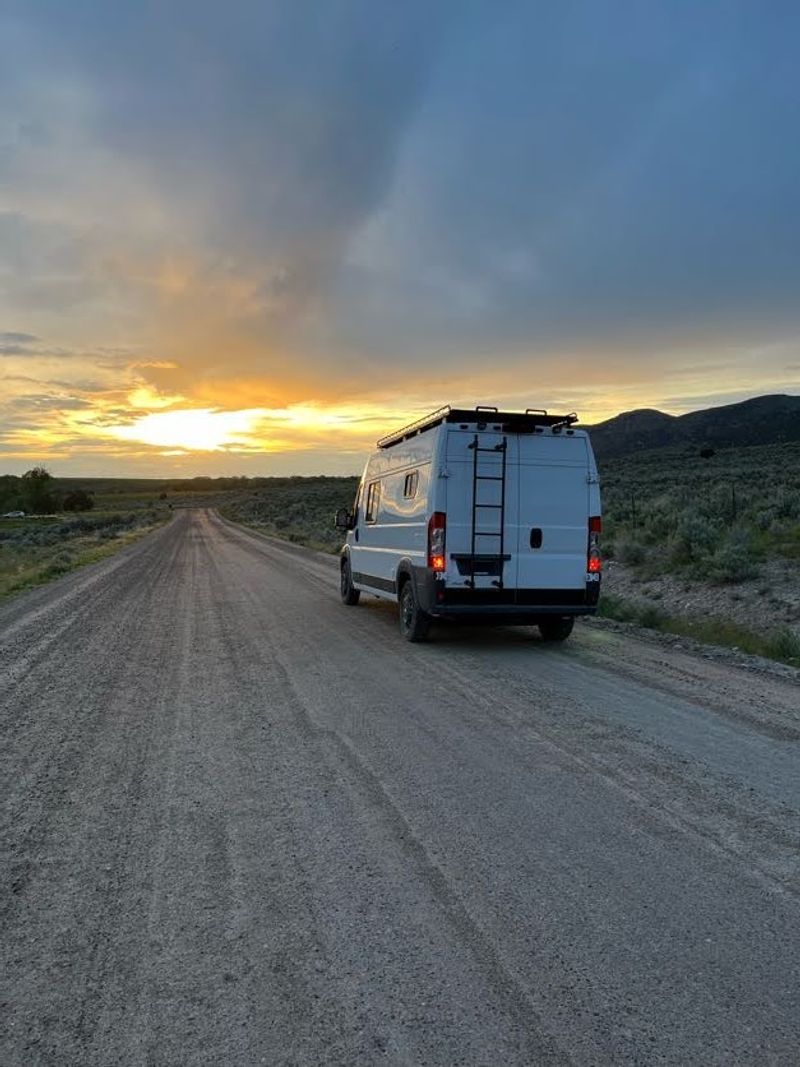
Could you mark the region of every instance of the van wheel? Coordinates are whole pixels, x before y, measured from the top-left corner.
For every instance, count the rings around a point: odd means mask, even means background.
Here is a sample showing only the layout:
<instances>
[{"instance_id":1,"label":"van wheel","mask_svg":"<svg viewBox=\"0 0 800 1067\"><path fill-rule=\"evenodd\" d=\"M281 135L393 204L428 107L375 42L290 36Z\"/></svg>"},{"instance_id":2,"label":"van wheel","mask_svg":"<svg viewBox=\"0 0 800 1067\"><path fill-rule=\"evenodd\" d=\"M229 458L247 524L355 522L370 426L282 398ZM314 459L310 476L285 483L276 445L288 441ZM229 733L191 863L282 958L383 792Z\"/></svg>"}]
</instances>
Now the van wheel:
<instances>
[{"instance_id":1,"label":"van wheel","mask_svg":"<svg viewBox=\"0 0 800 1067\"><path fill-rule=\"evenodd\" d=\"M358 604L360 597L360 591L354 588L352 580L351 570L349 560L346 559L342 561L341 568L340 594L343 603L348 606L354 606Z\"/></svg>"},{"instance_id":2,"label":"van wheel","mask_svg":"<svg viewBox=\"0 0 800 1067\"><path fill-rule=\"evenodd\" d=\"M543 641L550 642L560 642L566 640L572 632L574 624L574 617L570 616L564 617L558 617L556 616L539 622L538 626Z\"/></svg>"},{"instance_id":3,"label":"van wheel","mask_svg":"<svg viewBox=\"0 0 800 1067\"><path fill-rule=\"evenodd\" d=\"M409 642L418 642L423 641L427 638L431 623L431 617L421 609L415 595L412 581L408 579L404 584L400 593L399 606L400 629L402 634Z\"/></svg>"}]
</instances>

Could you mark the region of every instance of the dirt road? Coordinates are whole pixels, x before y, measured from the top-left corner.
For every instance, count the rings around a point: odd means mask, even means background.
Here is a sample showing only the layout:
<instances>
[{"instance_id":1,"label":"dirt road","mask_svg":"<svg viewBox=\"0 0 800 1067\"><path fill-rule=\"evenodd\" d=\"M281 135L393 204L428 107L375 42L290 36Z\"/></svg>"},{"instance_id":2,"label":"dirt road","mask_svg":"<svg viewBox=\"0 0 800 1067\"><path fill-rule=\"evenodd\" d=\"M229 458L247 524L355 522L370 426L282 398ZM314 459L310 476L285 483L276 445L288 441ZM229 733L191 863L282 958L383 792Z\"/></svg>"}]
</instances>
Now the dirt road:
<instances>
[{"instance_id":1,"label":"dirt road","mask_svg":"<svg viewBox=\"0 0 800 1067\"><path fill-rule=\"evenodd\" d=\"M391 607L372 600L350 610L339 604L334 561L259 538L204 512L183 512L172 523L116 557L0 606L0 709L3 721L2 1064L10 1065L337 1064L798 1064L800 1044L800 690L792 681L754 674L586 626L563 649L542 645L527 630L444 630L427 646L402 642Z\"/></svg>"}]
</instances>

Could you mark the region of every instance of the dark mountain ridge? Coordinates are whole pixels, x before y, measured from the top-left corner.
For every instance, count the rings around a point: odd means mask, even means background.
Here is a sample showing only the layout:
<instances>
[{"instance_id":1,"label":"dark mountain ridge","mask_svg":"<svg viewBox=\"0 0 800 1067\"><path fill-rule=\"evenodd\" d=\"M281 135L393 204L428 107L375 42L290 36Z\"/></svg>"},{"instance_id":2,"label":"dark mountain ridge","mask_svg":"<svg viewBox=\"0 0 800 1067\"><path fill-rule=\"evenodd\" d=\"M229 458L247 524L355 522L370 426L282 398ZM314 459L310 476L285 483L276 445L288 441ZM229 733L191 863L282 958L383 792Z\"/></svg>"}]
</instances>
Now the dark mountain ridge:
<instances>
[{"instance_id":1,"label":"dark mountain ridge","mask_svg":"<svg viewBox=\"0 0 800 1067\"><path fill-rule=\"evenodd\" d=\"M705 409L675 416L651 409L640 409L623 413L589 428L595 453L601 458L628 454L632 451L666 447L726 448L800 441L800 396L783 394L756 397L742 402Z\"/></svg>"}]
</instances>

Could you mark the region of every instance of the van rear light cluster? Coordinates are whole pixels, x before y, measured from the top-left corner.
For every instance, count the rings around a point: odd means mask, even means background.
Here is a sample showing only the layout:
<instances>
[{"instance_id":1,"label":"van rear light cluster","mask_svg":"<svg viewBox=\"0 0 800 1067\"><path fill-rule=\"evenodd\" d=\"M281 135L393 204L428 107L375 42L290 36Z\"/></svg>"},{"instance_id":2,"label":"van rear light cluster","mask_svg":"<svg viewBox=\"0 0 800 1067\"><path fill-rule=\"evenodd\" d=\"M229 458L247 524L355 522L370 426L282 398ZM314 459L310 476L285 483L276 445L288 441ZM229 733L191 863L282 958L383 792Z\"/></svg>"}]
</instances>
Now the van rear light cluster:
<instances>
[{"instance_id":1,"label":"van rear light cluster","mask_svg":"<svg viewBox=\"0 0 800 1067\"><path fill-rule=\"evenodd\" d=\"M446 570L445 547L446 523L446 515L442 512L433 512L428 524L428 565L434 572L442 572Z\"/></svg>"},{"instance_id":2,"label":"van rear light cluster","mask_svg":"<svg viewBox=\"0 0 800 1067\"><path fill-rule=\"evenodd\" d=\"M588 535L587 570L590 573L600 573L602 569L602 562L599 544L600 535L602 528L602 521L600 516L593 516L589 518Z\"/></svg>"}]
</instances>

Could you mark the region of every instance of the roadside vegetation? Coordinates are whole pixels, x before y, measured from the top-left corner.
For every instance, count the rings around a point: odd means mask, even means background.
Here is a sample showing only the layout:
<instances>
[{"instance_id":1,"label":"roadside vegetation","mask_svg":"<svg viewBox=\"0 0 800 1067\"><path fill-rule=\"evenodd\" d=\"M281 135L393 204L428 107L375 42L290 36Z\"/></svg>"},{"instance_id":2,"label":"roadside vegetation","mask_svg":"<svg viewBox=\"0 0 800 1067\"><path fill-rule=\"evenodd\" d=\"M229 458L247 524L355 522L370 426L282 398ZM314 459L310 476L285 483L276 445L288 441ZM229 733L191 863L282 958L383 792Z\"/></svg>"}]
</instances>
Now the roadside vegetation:
<instances>
[{"instance_id":1,"label":"roadside vegetation","mask_svg":"<svg viewBox=\"0 0 800 1067\"><path fill-rule=\"evenodd\" d=\"M737 583L757 576L763 562L771 558L800 560L800 443L722 450L655 450L607 461L601 465L604 518L603 554L635 569L641 577L669 573L718 584Z\"/></svg>"},{"instance_id":2,"label":"roadside vegetation","mask_svg":"<svg viewBox=\"0 0 800 1067\"><path fill-rule=\"evenodd\" d=\"M229 519L255 528L264 533L325 552L336 553L342 545L344 535L333 527L334 514L339 508L352 506L359 480L358 477L329 477L321 476L262 479L249 492L232 495L220 506L221 513Z\"/></svg>"},{"instance_id":3,"label":"roadside vegetation","mask_svg":"<svg viewBox=\"0 0 800 1067\"><path fill-rule=\"evenodd\" d=\"M724 449L659 449L605 461L601 466L604 518L603 552L607 562L601 613L614 619L742 650L800 666L800 452L799 443Z\"/></svg>"},{"instance_id":4,"label":"roadside vegetation","mask_svg":"<svg viewBox=\"0 0 800 1067\"><path fill-rule=\"evenodd\" d=\"M125 511L109 509L103 499L98 503L91 492L79 486L63 485L44 468L38 467L19 478L10 476L0 477L0 598L49 581L78 567L105 557L139 537L167 519L170 513L167 507L141 506Z\"/></svg>"},{"instance_id":5,"label":"roadside vegetation","mask_svg":"<svg viewBox=\"0 0 800 1067\"><path fill-rule=\"evenodd\" d=\"M765 632L756 631L731 620L715 617L697 618L672 614L658 606L634 602L604 590L600 599L599 615L619 622L626 622L663 633L692 639L699 642L727 647L800 667L800 636L787 626L782 625Z\"/></svg>"},{"instance_id":6,"label":"roadside vegetation","mask_svg":"<svg viewBox=\"0 0 800 1067\"><path fill-rule=\"evenodd\" d=\"M167 514L142 510L138 512L102 514L76 518L49 517L8 520L0 518L0 598L49 581L79 567L106 557L149 531L166 519Z\"/></svg>"}]
</instances>

